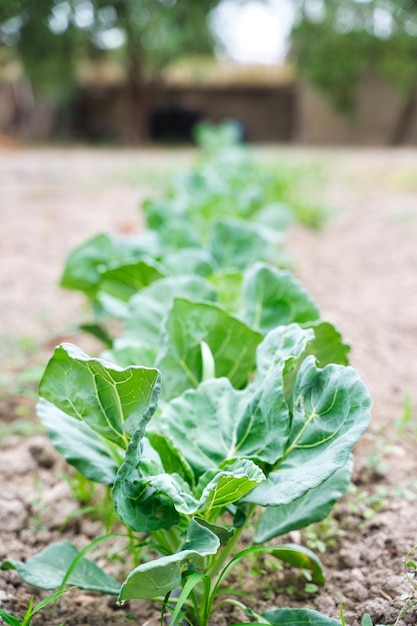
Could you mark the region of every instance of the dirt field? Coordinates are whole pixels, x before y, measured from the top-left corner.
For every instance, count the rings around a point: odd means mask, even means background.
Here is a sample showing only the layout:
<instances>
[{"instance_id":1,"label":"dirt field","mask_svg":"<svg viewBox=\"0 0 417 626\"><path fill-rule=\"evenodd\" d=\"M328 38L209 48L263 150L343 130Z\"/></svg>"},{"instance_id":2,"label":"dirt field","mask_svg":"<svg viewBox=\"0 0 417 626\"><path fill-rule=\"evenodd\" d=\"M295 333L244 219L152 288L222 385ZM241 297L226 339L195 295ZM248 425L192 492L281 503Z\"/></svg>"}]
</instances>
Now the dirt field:
<instances>
[{"instance_id":1,"label":"dirt field","mask_svg":"<svg viewBox=\"0 0 417 626\"><path fill-rule=\"evenodd\" d=\"M408 551L417 543L417 404L417 151L309 151L264 149L265 159L320 164L324 182L318 194L338 211L320 232L297 226L290 231L287 245L297 276L316 300L324 318L336 324L352 347L351 360L369 388L375 404L371 426L357 448L353 490L339 503L332 518L311 532L292 534L291 540L307 542L315 549L326 547L321 557L327 572L328 584L317 593L307 594L296 573L275 571L265 562L261 577L243 578L242 588L254 597L249 603L259 612L275 606L310 606L337 618L342 599L347 625L359 626L363 613L368 613L376 624L417 624L417 611L412 609L396 622L405 601L401 594L413 592L409 582L404 579L403 561ZM158 193L158 183L193 158L191 152L60 150L8 150L0 151L0 353L2 368L0 383L0 558L24 559L58 538L69 538L82 548L103 529L84 515L59 531L62 523L78 506L61 474L67 470L37 428L33 416L33 386L31 381L62 338L69 339L90 352L98 347L89 338L76 332L75 324L88 315L82 297L62 291L57 285L66 255L76 244L101 231L133 232L142 225L137 205L146 195ZM135 602L116 612L113 598L100 598L85 592L72 592L59 600L55 614L44 612L35 617L32 624L97 626L101 624L156 624L157 609L150 603ZM34 590L22 584L14 572L0 572L0 607L22 615ZM213 624L226 626L245 618L238 612L217 615ZM107 570L117 575L117 560Z\"/></svg>"}]
</instances>

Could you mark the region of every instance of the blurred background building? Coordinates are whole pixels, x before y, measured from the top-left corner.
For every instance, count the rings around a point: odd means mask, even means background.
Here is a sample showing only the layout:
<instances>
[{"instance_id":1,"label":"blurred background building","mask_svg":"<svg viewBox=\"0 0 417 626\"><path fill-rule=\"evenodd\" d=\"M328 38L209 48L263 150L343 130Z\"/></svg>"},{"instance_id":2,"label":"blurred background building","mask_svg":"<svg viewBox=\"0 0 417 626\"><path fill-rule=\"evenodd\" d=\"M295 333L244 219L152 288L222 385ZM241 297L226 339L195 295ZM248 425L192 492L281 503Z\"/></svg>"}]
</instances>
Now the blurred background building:
<instances>
[{"instance_id":1,"label":"blurred background building","mask_svg":"<svg viewBox=\"0 0 417 626\"><path fill-rule=\"evenodd\" d=\"M238 121L247 140L255 142L295 142L307 144L340 144L385 145L417 144L417 0L197 0L0 0L0 134L26 141L84 141L121 144L152 142L175 143L191 142L193 125L203 118L215 122L230 118Z\"/></svg>"}]
</instances>

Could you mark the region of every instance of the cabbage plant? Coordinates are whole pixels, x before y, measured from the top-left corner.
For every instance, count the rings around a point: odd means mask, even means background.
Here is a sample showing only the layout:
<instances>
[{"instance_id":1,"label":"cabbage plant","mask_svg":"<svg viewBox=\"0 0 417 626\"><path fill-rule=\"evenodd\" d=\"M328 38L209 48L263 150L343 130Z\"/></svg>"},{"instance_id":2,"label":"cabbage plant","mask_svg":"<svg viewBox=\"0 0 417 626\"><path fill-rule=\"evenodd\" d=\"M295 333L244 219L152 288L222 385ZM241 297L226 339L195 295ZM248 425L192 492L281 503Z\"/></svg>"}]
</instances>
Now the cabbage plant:
<instances>
[{"instance_id":1,"label":"cabbage plant","mask_svg":"<svg viewBox=\"0 0 417 626\"><path fill-rule=\"evenodd\" d=\"M228 377L211 377L168 401L159 402L163 378L157 368L134 366L123 368L102 359L91 358L72 344L58 346L46 369L40 387L39 415L57 449L89 479L111 485L115 510L123 523L134 533L144 534L154 557L139 564L117 588L118 602L141 598L160 600L175 620L185 619L200 626L208 625L211 614L227 602L242 604L232 596L228 598L221 587L232 568L249 554L266 553L295 566L310 570L317 585L326 581L318 557L301 545L266 543L287 532L324 518L348 485L352 464L352 448L368 424L371 402L366 388L352 367L334 364L318 367L315 357L306 350L314 331L292 323L269 331L257 347L254 375L242 389L236 389ZM28 563L25 569L20 566L20 575L28 576ZM297 623L298 610L293 609L292 623ZM4 566L19 568L19 564L9 561ZM239 541L244 532L246 547L242 548ZM332 624L323 617L313 623Z\"/></svg>"}]
</instances>

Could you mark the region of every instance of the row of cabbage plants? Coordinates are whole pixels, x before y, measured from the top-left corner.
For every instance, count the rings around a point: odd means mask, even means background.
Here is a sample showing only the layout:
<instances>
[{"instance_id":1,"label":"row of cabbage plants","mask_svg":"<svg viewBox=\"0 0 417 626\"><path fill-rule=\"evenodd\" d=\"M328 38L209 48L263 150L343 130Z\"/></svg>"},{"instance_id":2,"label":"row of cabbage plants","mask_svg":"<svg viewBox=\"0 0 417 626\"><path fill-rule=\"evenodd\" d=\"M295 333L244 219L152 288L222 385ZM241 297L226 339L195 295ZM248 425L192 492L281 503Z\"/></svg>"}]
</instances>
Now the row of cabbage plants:
<instances>
[{"instance_id":1,"label":"row of cabbage plants","mask_svg":"<svg viewBox=\"0 0 417 626\"><path fill-rule=\"evenodd\" d=\"M310 571L317 585L326 582L322 566L315 554L301 545L279 541L282 535L323 519L348 487L353 464L352 449L368 424L371 400L357 372L348 365L348 347L332 324L322 319L317 305L288 269L283 243L284 233L294 214L285 203L285 184L257 164L249 151L234 140L232 127L200 129L202 152L196 166L180 177L166 193L143 204L148 226L140 235L118 237L102 233L78 247L69 256L62 278L62 286L83 291L92 302L95 318L87 328L107 344L99 358L91 357L68 342L57 347L41 379L38 414L54 446L85 478L111 487L114 508L126 531L138 565L121 582L112 578L68 541L53 544L24 563L8 559L1 568L15 568L27 583L49 589L62 589L68 585L115 595L120 604L132 599L160 600L163 614L170 613L171 622L207 626L213 614L229 602L244 608L251 623L336 625L340 622L309 609L276 608L259 615L243 604L238 591L227 587L227 574L249 554L269 554L287 564ZM110 538L103 535L93 545Z\"/></svg>"}]
</instances>

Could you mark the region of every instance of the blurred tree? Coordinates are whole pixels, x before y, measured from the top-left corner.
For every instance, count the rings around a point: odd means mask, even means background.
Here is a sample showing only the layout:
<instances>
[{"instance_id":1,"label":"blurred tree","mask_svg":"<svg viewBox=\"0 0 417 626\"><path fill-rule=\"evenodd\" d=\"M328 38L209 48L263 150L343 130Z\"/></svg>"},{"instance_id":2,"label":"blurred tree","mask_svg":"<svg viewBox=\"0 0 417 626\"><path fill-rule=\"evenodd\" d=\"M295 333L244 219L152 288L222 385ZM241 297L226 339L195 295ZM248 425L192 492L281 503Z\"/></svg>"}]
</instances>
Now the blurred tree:
<instances>
[{"instance_id":1,"label":"blurred tree","mask_svg":"<svg viewBox=\"0 0 417 626\"><path fill-rule=\"evenodd\" d=\"M356 89L363 74L371 68L377 71L403 96L404 104L390 140L393 144L403 143L411 122L417 110L417 0L294 0L297 16L292 33L292 54L300 74L321 90L335 107L346 113L354 114Z\"/></svg>"},{"instance_id":2,"label":"blurred tree","mask_svg":"<svg viewBox=\"0 0 417 626\"><path fill-rule=\"evenodd\" d=\"M218 0L0 0L0 47L14 53L21 62L26 75L30 80L35 92L47 95L56 101L66 99L76 80L76 71L85 60L97 60L105 58L116 58L125 70L126 80L131 98L131 115L141 116L137 103L142 102L142 118L144 105L144 86L166 63L184 54L206 54L213 51L214 41L207 19L209 12L218 4ZM142 126L138 119L137 129Z\"/></svg>"}]
</instances>

